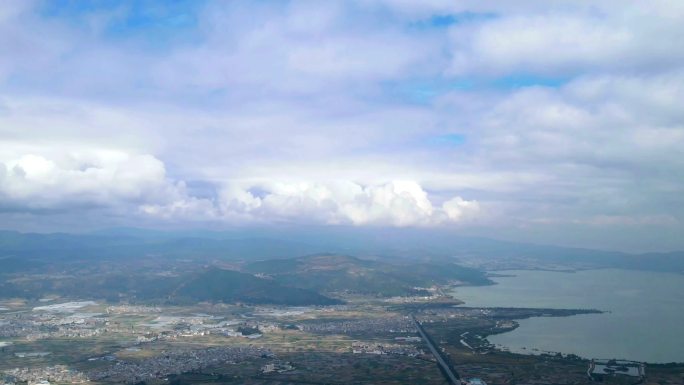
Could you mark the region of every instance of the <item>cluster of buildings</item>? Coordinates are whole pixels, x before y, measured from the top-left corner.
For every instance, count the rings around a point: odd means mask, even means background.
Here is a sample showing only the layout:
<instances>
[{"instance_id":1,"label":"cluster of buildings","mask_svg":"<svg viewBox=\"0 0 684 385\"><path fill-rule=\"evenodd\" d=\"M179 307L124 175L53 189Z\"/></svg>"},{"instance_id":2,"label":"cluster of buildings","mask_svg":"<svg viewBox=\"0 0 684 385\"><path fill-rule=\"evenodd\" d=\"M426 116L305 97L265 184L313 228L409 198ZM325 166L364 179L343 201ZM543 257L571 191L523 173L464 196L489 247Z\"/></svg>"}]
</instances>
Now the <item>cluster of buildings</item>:
<instances>
[{"instance_id":1,"label":"cluster of buildings","mask_svg":"<svg viewBox=\"0 0 684 385\"><path fill-rule=\"evenodd\" d=\"M396 304L413 303L420 302L424 302L437 300L445 298L443 295L437 294L429 294L431 295L419 296L421 295L415 296L397 296L388 298L384 300L384 302Z\"/></svg>"},{"instance_id":2,"label":"cluster of buildings","mask_svg":"<svg viewBox=\"0 0 684 385\"><path fill-rule=\"evenodd\" d=\"M107 314L127 314L131 313L138 314L142 314L161 313L162 309L156 306L152 306L132 305L125 304L121 305L117 305L109 306L105 309Z\"/></svg>"},{"instance_id":3,"label":"cluster of buildings","mask_svg":"<svg viewBox=\"0 0 684 385\"><path fill-rule=\"evenodd\" d=\"M55 331L30 333L26 335L26 340L33 340L53 338L86 338L98 336L104 332L104 328L95 328L73 327L58 327Z\"/></svg>"},{"instance_id":4,"label":"cluster of buildings","mask_svg":"<svg viewBox=\"0 0 684 385\"><path fill-rule=\"evenodd\" d=\"M413 342L418 342L418 343L422 342L422 338L418 336L401 336L393 338L398 341Z\"/></svg>"},{"instance_id":5,"label":"cluster of buildings","mask_svg":"<svg viewBox=\"0 0 684 385\"><path fill-rule=\"evenodd\" d=\"M623 376L643 379L645 376L645 366L643 363L639 362L624 360L592 359L590 362L587 374L593 381L600 381L608 377Z\"/></svg>"},{"instance_id":6,"label":"cluster of buildings","mask_svg":"<svg viewBox=\"0 0 684 385\"><path fill-rule=\"evenodd\" d=\"M429 322L433 322L440 318L444 319L451 318L477 318L491 316L493 311L496 310L485 308L477 308L455 307L447 307L443 308L432 308L421 311L423 315L428 317L423 320L421 316L421 321Z\"/></svg>"},{"instance_id":7,"label":"cluster of buildings","mask_svg":"<svg viewBox=\"0 0 684 385\"><path fill-rule=\"evenodd\" d=\"M384 318L372 318L353 320L323 322L309 323L298 325L301 330L307 332L337 334L346 334L370 332L377 333L416 333L415 326L409 317L386 317Z\"/></svg>"},{"instance_id":8,"label":"cluster of buildings","mask_svg":"<svg viewBox=\"0 0 684 385\"><path fill-rule=\"evenodd\" d=\"M37 324L30 320L16 318L14 319L4 320L0 321L0 337L23 337L29 334L48 332L55 328L50 328Z\"/></svg>"},{"instance_id":9,"label":"cluster of buildings","mask_svg":"<svg viewBox=\"0 0 684 385\"><path fill-rule=\"evenodd\" d=\"M146 343L158 341L173 340L184 337L204 336L210 334L209 331L193 329L189 329L185 330L178 330L164 331L153 333L147 333L136 337L136 343Z\"/></svg>"},{"instance_id":10,"label":"cluster of buildings","mask_svg":"<svg viewBox=\"0 0 684 385\"><path fill-rule=\"evenodd\" d=\"M243 322L225 321L214 323L199 323L195 322L189 323L183 322L171 323L172 330L165 330L158 332L152 332L138 336L136 342L141 343L168 340L173 340L185 337L193 337L211 335L219 335L227 337L242 337L251 339L260 338L262 334L272 332L280 329L280 325L269 322L259 322L249 321Z\"/></svg>"},{"instance_id":11,"label":"cluster of buildings","mask_svg":"<svg viewBox=\"0 0 684 385\"><path fill-rule=\"evenodd\" d=\"M354 342L352 345L352 353L357 354L367 354L390 355L403 355L413 357L415 357L423 353L413 345L401 344L382 344L376 343Z\"/></svg>"},{"instance_id":12,"label":"cluster of buildings","mask_svg":"<svg viewBox=\"0 0 684 385\"><path fill-rule=\"evenodd\" d=\"M251 346L232 346L192 350L180 350L165 352L157 356L135 362L119 361L103 369L97 369L90 372L88 377L95 381L135 383L155 378L164 378L173 374L178 374L221 364L236 363L255 358L270 358L274 355L267 349Z\"/></svg>"},{"instance_id":13,"label":"cluster of buildings","mask_svg":"<svg viewBox=\"0 0 684 385\"><path fill-rule=\"evenodd\" d=\"M5 371L5 374L13 379L11 383L15 381L20 382L25 382L29 384L35 384L55 382L58 383L81 383L86 382L89 380L86 374L69 368L63 365L55 365L55 366L28 368L17 368Z\"/></svg>"},{"instance_id":14,"label":"cluster of buildings","mask_svg":"<svg viewBox=\"0 0 684 385\"><path fill-rule=\"evenodd\" d=\"M96 314L85 313L81 314L41 313L20 313L15 314L11 317L0 321L0 337L22 337L28 340L34 340L50 338L86 338L96 336L102 333L106 330L107 322L106 318L100 317Z\"/></svg>"},{"instance_id":15,"label":"cluster of buildings","mask_svg":"<svg viewBox=\"0 0 684 385\"><path fill-rule=\"evenodd\" d=\"M294 370L294 366L287 362L281 362L277 361L275 362L269 363L261 367L261 371L263 374L274 373L282 373Z\"/></svg>"}]
</instances>

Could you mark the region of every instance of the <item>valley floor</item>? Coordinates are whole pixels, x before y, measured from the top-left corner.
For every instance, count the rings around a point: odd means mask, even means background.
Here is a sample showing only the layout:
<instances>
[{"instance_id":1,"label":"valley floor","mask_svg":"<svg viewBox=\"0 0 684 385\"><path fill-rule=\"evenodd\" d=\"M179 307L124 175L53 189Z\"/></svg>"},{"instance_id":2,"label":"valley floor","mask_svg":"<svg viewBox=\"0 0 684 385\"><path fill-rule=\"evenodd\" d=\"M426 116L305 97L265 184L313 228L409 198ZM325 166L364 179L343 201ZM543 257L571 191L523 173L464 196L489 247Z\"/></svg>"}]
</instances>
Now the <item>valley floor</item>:
<instances>
[{"instance_id":1,"label":"valley floor","mask_svg":"<svg viewBox=\"0 0 684 385\"><path fill-rule=\"evenodd\" d=\"M448 383L411 320L414 315L462 379L477 377L489 384L579 384L592 383L586 373L590 362L579 357L556 354L522 355L501 351L487 342L487 335L509 331L517 326L516 319L539 316L571 316L588 310L473 308L460 306L458 301L448 299L399 301L349 296L345 305L297 307L198 304L193 306L161 306L117 305L56 299L46 303L33 303L17 300L0 302L0 363L5 383L34 383L44 379L51 383L242 384L442 384ZM645 384L684 384L684 365L646 365ZM619 375L603 379L604 383L627 384L638 382L636 378Z\"/></svg>"}]
</instances>

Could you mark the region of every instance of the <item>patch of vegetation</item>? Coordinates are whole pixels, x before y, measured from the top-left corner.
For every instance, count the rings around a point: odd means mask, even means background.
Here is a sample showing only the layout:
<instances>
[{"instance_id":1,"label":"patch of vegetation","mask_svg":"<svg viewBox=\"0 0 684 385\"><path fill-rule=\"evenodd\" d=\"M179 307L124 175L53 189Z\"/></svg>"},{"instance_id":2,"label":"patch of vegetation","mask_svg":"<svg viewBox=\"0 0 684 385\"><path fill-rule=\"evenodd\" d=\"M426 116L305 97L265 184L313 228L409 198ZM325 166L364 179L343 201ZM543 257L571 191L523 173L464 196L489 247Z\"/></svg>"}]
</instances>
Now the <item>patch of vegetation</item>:
<instances>
[{"instance_id":1,"label":"patch of vegetation","mask_svg":"<svg viewBox=\"0 0 684 385\"><path fill-rule=\"evenodd\" d=\"M172 301L181 301L195 302L199 301L230 302L265 303L289 305L325 305L342 303L341 301L326 297L314 291L293 287L286 286L274 281L255 277L252 275L234 271L211 268L183 284L171 297Z\"/></svg>"},{"instance_id":2,"label":"patch of vegetation","mask_svg":"<svg viewBox=\"0 0 684 385\"><path fill-rule=\"evenodd\" d=\"M89 275L21 276L0 283L0 298L11 298L18 297L36 300L51 295L57 295L62 297L103 299L109 302L117 302L124 300L133 302L179 304L202 302L210 302L294 305L323 305L338 304L342 301L324 296L314 291L295 287L286 286L272 280L259 278L250 274L215 268L210 268L205 270L190 272L176 276L133 274L123 272L101 273Z\"/></svg>"},{"instance_id":3,"label":"patch of vegetation","mask_svg":"<svg viewBox=\"0 0 684 385\"><path fill-rule=\"evenodd\" d=\"M400 264L363 260L355 257L335 255L316 255L290 259L268 260L251 263L245 266L245 271L270 275L276 281L282 284L323 292L350 292L383 296L418 295L425 295L427 291L416 288L452 283L479 285L492 284L482 271L457 265L452 263L428 263Z\"/></svg>"}]
</instances>

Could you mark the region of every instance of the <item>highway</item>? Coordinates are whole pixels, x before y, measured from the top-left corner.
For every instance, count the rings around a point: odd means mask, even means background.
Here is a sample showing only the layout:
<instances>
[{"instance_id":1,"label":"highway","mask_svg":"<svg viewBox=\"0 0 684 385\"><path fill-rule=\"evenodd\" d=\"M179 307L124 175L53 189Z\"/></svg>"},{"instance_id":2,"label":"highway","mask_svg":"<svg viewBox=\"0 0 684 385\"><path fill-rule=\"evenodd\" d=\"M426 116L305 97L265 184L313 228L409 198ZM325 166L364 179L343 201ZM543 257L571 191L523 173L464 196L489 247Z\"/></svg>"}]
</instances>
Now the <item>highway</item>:
<instances>
[{"instance_id":1,"label":"highway","mask_svg":"<svg viewBox=\"0 0 684 385\"><path fill-rule=\"evenodd\" d=\"M433 355L442 369L449 382L455 385L462 385L457 374L453 372L440 353L428 337L423 328L414 316L412 315L412 319L419 333Z\"/></svg>"}]
</instances>

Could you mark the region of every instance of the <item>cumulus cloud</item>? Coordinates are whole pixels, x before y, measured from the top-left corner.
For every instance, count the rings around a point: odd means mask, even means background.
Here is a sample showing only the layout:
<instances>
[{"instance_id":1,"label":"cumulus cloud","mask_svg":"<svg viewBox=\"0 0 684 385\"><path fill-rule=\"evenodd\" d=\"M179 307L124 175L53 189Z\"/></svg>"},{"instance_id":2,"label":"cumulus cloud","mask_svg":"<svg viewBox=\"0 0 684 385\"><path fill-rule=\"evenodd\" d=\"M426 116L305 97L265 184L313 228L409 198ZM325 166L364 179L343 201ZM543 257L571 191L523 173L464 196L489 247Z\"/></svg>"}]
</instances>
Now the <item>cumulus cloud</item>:
<instances>
[{"instance_id":1,"label":"cumulus cloud","mask_svg":"<svg viewBox=\"0 0 684 385\"><path fill-rule=\"evenodd\" d=\"M49 159L43 156L34 154L26 154L18 158L0 162L0 195L4 205L14 210L21 209L58 209L66 207L109 206L127 202L163 201L175 193L176 188L166 179L164 164L153 156L145 154L132 154L116 151L87 151L89 152L65 154L61 159Z\"/></svg>"},{"instance_id":2,"label":"cumulus cloud","mask_svg":"<svg viewBox=\"0 0 684 385\"><path fill-rule=\"evenodd\" d=\"M389 226L430 226L452 222L458 222L477 215L480 206L477 201L467 201L460 197L455 197L448 201L441 207L435 207L422 187L414 181L394 181L382 184L365 186L348 181L314 183L310 182L266 182L249 185L235 184L224 188L215 202L191 198L173 202L167 205L145 205L140 209L147 214L165 217L177 217L202 220L208 218L227 220L246 220L254 222L275 221L291 221L318 224L382 225Z\"/></svg>"},{"instance_id":3,"label":"cumulus cloud","mask_svg":"<svg viewBox=\"0 0 684 385\"><path fill-rule=\"evenodd\" d=\"M477 213L480 209L479 203L476 201L467 201L460 197L455 197L445 202L442 206L443 210L451 221L458 221Z\"/></svg>"}]
</instances>

